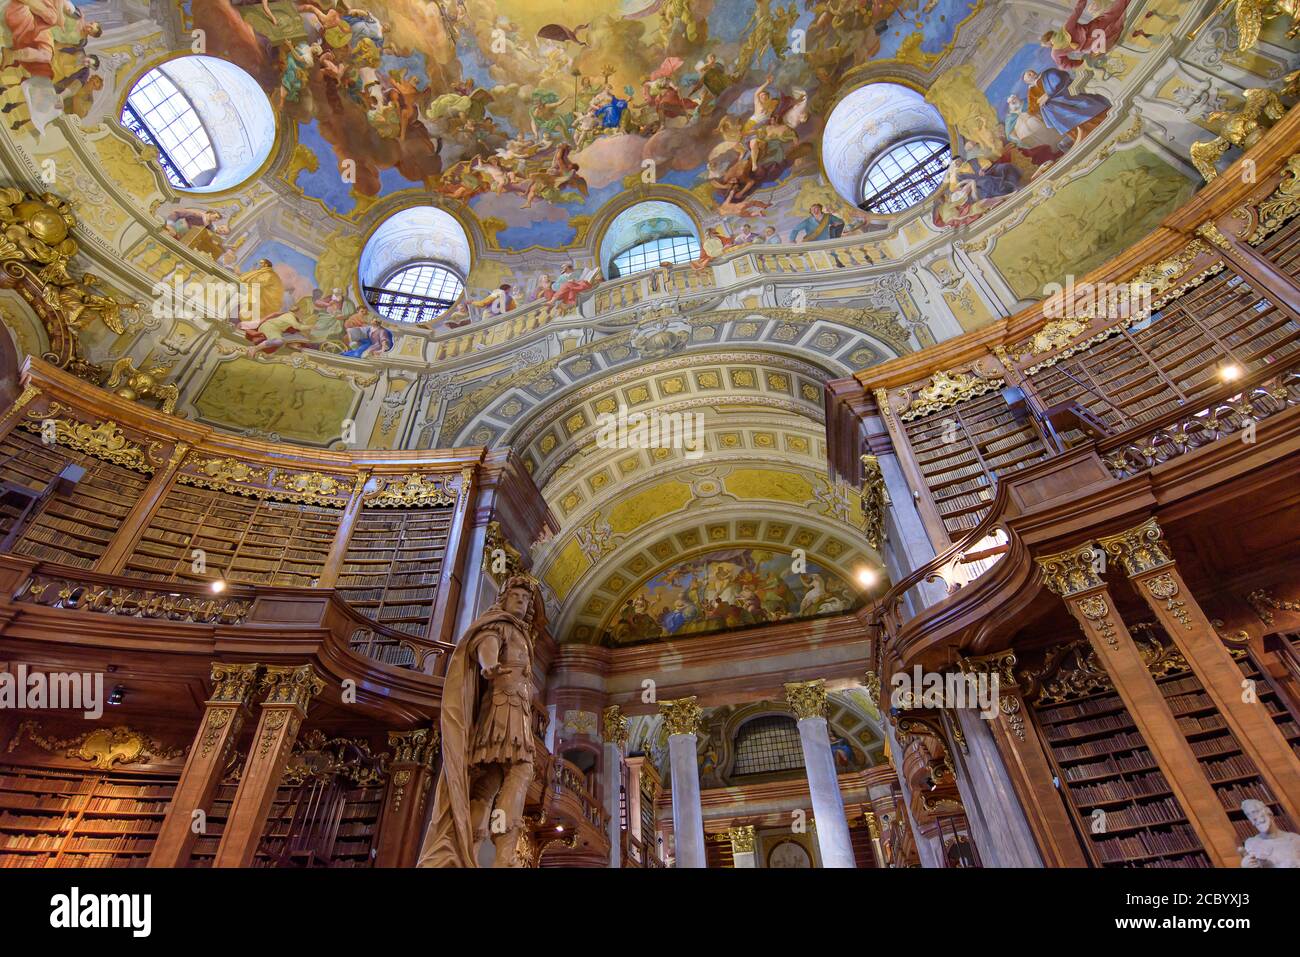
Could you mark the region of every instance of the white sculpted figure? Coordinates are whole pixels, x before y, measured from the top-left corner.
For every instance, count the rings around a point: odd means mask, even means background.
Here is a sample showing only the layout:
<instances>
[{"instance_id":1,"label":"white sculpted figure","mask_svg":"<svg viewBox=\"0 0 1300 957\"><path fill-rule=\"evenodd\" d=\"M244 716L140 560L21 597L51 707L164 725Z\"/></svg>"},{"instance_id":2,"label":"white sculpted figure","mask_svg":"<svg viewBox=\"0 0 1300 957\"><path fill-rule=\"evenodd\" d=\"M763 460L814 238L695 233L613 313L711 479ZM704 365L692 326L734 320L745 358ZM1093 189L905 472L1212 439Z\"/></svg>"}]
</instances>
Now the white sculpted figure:
<instances>
[{"instance_id":1,"label":"white sculpted figure","mask_svg":"<svg viewBox=\"0 0 1300 957\"><path fill-rule=\"evenodd\" d=\"M1259 833L1247 839L1243 849L1242 867L1259 868L1300 868L1300 834L1282 830L1278 825L1270 808L1258 800L1249 799L1241 802L1241 808Z\"/></svg>"}]
</instances>

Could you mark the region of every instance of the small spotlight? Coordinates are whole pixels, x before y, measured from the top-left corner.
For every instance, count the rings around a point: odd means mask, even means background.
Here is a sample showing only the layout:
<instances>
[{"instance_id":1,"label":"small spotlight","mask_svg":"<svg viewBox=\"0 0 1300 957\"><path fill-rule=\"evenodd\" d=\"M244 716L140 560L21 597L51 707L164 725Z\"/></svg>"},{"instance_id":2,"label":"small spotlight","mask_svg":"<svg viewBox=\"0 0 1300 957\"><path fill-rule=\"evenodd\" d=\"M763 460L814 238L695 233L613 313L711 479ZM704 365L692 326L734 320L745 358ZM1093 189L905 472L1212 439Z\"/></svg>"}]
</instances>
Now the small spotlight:
<instances>
[{"instance_id":1,"label":"small spotlight","mask_svg":"<svg viewBox=\"0 0 1300 957\"><path fill-rule=\"evenodd\" d=\"M1218 372L1220 379L1225 382L1234 382L1241 378L1243 374L1243 370L1241 366L1235 363L1229 363L1220 367Z\"/></svg>"},{"instance_id":2,"label":"small spotlight","mask_svg":"<svg viewBox=\"0 0 1300 957\"><path fill-rule=\"evenodd\" d=\"M122 685L116 685L108 696L107 703L111 705L119 705L123 702L126 688Z\"/></svg>"},{"instance_id":3,"label":"small spotlight","mask_svg":"<svg viewBox=\"0 0 1300 957\"><path fill-rule=\"evenodd\" d=\"M878 578L877 574L872 568L864 567L857 572L857 580L860 585L867 588L874 586L877 582Z\"/></svg>"},{"instance_id":4,"label":"small spotlight","mask_svg":"<svg viewBox=\"0 0 1300 957\"><path fill-rule=\"evenodd\" d=\"M564 830L564 826L562 825L557 825L555 829L558 832L562 833Z\"/></svg>"},{"instance_id":5,"label":"small spotlight","mask_svg":"<svg viewBox=\"0 0 1300 957\"><path fill-rule=\"evenodd\" d=\"M226 583L221 579L216 579L211 584L211 590L215 593L220 593L224 591L226 587Z\"/></svg>"}]
</instances>

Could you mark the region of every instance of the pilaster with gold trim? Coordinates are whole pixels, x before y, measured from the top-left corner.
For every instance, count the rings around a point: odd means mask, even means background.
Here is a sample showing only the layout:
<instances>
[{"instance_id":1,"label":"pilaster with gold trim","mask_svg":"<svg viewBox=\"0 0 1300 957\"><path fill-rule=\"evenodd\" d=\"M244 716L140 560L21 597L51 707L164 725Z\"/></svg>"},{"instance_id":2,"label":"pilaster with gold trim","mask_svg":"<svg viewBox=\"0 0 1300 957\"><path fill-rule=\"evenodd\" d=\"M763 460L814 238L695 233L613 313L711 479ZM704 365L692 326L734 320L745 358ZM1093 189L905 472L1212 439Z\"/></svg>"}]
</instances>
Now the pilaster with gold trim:
<instances>
[{"instance_id":1,"label":"pilaster with gold trim","mask_svg":"<svg viewBox=\"0 0 1300 957\"><path fill-rule=\"evenodd\" d=\"M229 664L214 662L211 666L212 692L206 704L200 724L161 827L148 863L151 868L187 866L195 841L206 832L206 817L223 774L250 711L250 703L256 691L262 668L261 664Z\"/></svg>"},{"instance_id":2,"label":"pilaster with gold trim","mask_svg":"<svg viewBox=\"0 0 1300 957\"><path fill-rule=\"evenodd\" d=\"M1046 867L1085 867L1089 861L1080 846L1068 813L1052 783L1054 772L1040 740L1028 723L1028 709L1014 672L1017 660L1013 651L1008 650L984 656L958 659L958 664L964 674L998 676L999 714L988 725L1008 776L1024 811L1025 817Z\"/></svg>"},{"instance_id":3,"label":"pilaster with gold trim","mask_svg":"<svg viewBox=\"0 0 1300 957\"><path fill-rule=\"evenodd\" d=\"M390 763L374 864L378 867L413 867L417 860L425 815L424 811L433 781L433 768L439 749L439 731L435 728L422 728L408 731L390 731L387 742L394 755Z\"/></svg>"},{"instance_id":4,"label":"pilaster with gold trim","mask_svg":"<svg viewBox=\"0 0 1300 957\"><path fill-rule=\"evenodd\" d=\"M1215 222L1206 222L1196 229L1197 235L1217 248L1230 265L1257 290L1266 294L1275 307L1295 321L1300 321L1300 313L1294 304L1300 301L1300 285L1239 237L1223 231Z\"/></svg>"},{"instance_id":5,"label":"pilaster with gold trim","mask_svg":"<svg viewBox=\"0 0 1300 957\"><path fill-rule=\"evenodd\" d=\"M343 565L348 545L363 504L363 494L370 475L369 471L362 471L355 479L351 495L342 516L318 581L319 588L334 588Z\"/></svg>"},{"instance_id":6,"label":"pilaster with gold trim","mask_svg":"<svg viewBox=\"0 0 1300 957\"><path fill-rule=\"evenodd\" d=\"M311 665L299 666L268 666L260 684L266 694L240 782L232 803L214 861L213 867L251 867L288 759L311 700L324 689L324 684Z\"/></svg>"},{"instance_id":7,"label":"pilaster with gold trim","mask_svg":"<svg viewBox=\"0 0 1300 957\"><path fill-rule=\"evenodd\" d=\"M109 545L96 564L96 570L108 574L116 575L121 574L129 557L133 553L136 542L143 531L151 522L173 481L189 449L188 442L178 441L164 466L156 470L139 498L123 520Z\"/></svg>"},{"instance_id":8,"label":"pilaster with gold trim","mask_svg":"<svg viewBox=\"0 0 1300 957\"><path fill-rule=\"evenodd\" d=\"M1110 676L1119 695L1214 866L1238 866L1240 858L1236 851L1239 843L1232 824L1179 727L1177 720L1147 667L1097 569L1099 550L1091 541L1060 553L1037 558L1047 588L1062 598Z\"/></svg>"},{"instance_id":9,"label":"pilaster with gold trim","mask_svg":"<svg viewBox=\"0 0 1300 957\"><path fill-rule=\"evenodd\" d=\"M1185 583L1165 541L1157 520L1152 518L1119 534L1099 538L1099 543L1124 570L1137 591L1149 605L1176 646L1198 678L1245 753L1249 756L1292 821L1300 820L1300 762L1259 696L1243 696L1243 674Z\"/></svg>"},{"instance_id":10,"label":"pilaster with gold trim","mask_svg":"<svg viewBox=\"0 0 1300 957\"><path fill-rule=\"evenodd\" d=\"M756 867L755 857L756 845L756 831L754 825L739 825L728 828L727 835L731 845L733 858L733 867L737 869L751 869Z\"/></svg>"}]
</instances>

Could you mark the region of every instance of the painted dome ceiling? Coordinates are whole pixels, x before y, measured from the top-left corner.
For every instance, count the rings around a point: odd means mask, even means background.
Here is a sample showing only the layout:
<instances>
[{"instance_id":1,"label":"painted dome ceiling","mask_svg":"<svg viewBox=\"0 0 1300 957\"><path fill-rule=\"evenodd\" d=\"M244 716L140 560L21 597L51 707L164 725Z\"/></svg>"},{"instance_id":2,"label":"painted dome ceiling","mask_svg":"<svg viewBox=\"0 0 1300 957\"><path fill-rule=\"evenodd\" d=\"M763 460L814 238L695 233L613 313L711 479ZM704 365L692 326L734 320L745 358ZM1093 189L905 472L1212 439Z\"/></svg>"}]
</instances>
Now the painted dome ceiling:
<instances>
[{"instance_id":1,"label":"painted dome ceiling","mask_svg":"<svg viewBox=\"0 0 1300 957\"><path fill-rule=\"evenodd\" d=\"M80 331L79 348L93 370L128 358L177 384L176 413L239 434L327 447L512 446L562 528L532 552L569 633L590 641L640 641L636 599L671 607L689 583L746 575L772 618L819 612L821 591L848 605L856 573L881 561L863 542L855 489L825 479L824 382L987 324L1042 297L1045 284L1086 272L1144 236L1201 185L1188 149L1212 135L1210 116L1296 68L1298 43L1274 20L1251 51L1240 53L1231 12L1195 0L862 0L378 0L358 6L311 0L0 1L0 183L67 198L77 219L78 260L123 307L123 332L93 322ZM200 190L176 186L158 153L118 122L156 68L190 97L224 170ZM920 135L948 144L924 197L895 216L861 212L864 176L881 152ZM619 410L705 416L707 454L603 448L596 435L599 416ZM373 290L410 261L453 271L465 299L416 322L377 315ZM614 276L610 261L632 245L689 235L694 262ZM37 313L13 291L0 288L0 313L23 354L43 355L50 343ZM821 579L768 584L767 563L799 548ZM1084 50L1073 37L1099 35L1106 41Z\"/></svg>"}]
</instances>

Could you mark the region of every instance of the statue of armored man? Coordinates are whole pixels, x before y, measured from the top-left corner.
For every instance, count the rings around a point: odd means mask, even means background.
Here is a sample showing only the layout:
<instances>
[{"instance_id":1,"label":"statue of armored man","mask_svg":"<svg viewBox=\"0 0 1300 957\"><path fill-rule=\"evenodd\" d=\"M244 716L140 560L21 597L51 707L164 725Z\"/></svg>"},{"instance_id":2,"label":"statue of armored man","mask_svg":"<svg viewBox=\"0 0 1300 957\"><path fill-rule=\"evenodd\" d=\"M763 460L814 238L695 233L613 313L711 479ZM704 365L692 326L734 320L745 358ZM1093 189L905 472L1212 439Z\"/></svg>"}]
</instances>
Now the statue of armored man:
<instances>
[{"instance_id":1,"label":"statue of armored man","mask_svg":"<svg viewBox=\"0 0 1300 957\"><path fill-rule=\"evenodd\" d=\"M524 827L523 809L534 771L535 743L532 722L534 644L545 627L545 609L538 582L527 575L515 575L506 581L496 602L474 622L451 654L444 683L441 716L442 767L435 794L434 810L419 861L420 867L478 867L477 848L490 837L496 849L495 867L525 867L516 850Z\"/></svg>"}]
</instances>

